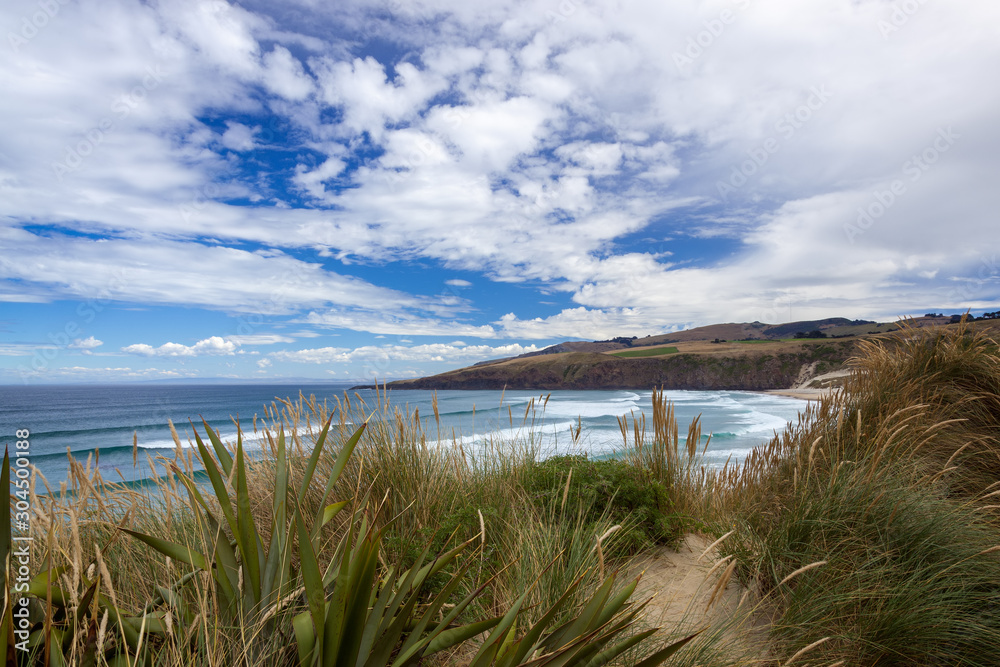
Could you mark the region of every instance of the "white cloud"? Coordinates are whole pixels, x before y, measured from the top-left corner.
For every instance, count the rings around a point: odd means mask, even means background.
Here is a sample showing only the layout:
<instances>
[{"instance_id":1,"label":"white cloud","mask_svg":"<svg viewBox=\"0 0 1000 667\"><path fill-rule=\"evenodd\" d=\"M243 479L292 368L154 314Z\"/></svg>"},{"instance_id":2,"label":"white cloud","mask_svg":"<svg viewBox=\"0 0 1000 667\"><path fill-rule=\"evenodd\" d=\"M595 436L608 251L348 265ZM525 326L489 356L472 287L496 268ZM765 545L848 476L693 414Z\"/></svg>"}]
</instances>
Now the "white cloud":
<instances>
[{"instance_id":1,"label":"white cloud","mask_svg":"<svg viewBox=\"0 0 1000 667\"><path fill-rule=\"evenodd\" d=\"M104 344L103 341L97 339L93 336L90 336L85 339L76 338L69 346L69 348L89 351Z\"/></svg>"},{"instance_id":2,"label":"white cloud","mask_svg":"<svg viewBox=\"0 0 1000 667\"><path fill-rule=\"evenodd\" d=\"M271 51L264 55L263 60L264 67L263 74L263 80L266 86L273 92L289 100L296 101L301 101L310 95L314 88L314 84L310 76L305 72L301 62L292 56L288 49L277 44Z\"/></svg>"},{"instance_id":3,"label":"white cloud","mask_svg":"<svg viewBox=\"0 0 1000 667\"><path fill-rule=\"evenodd\" d=\"M389 82L384 66L371 56L363 58L356 58L351 62L336 62L327 58L314 63L324 101L333 106L341 108L344 114L343 128L355 132L368 132L375 136L381 136L386 123L394 123L413 116L418 112L426 101L445 87L446 81L436 74L419 69L409 62L396 63L396 78Z\"/></svg>"},{"instance_id":4,"label":"white cloud","mask_svg":"<svg viewBox=\"0 0 1000 667\"><path fill-rule=\"evenodd\" d=\"M239 346L250 345L268 345L282 343L290 343L295 341L295 338L277 334L246 334L244 335L236 335L226 336L225 340L232 342Z\"/></svg>"},{"instance_id":5,"label":"white cloud","mask_svg":"<svg viewBox=\"0 0 1000 667\"><path fill-rule=\"evenodd\" d=\"M98 380L107 382L165 379L173 379L187 377L197 377L197 371L178 371L171 369L160 369L154 368L136 369L129 367L97 367L81 366L59 367L46 366L39 368L23 368L13 372L9 369L0 369L0 377L16 378L21 382L91 381Z\"/></svg>"},{"instance_id":6,"label":"white cloud","mask_svg":"<svg viewBox=\"0 0 1000 667\"><path fill-rule=\"evenodd\" d=\"M270 354L270 357L275 360L282 361L289 361L301 363L329 364L330 363L346 363L352 361L349 354L353 351L349 348L329 347L317 348L294 351L282 351Z\"/></svg>"},{"instance_id":7,"label":"white cloud","mask_svg":"<svg viewBox=\"0 0 1000 667\"><path fill-rule=\"evenodd\" d=\"M195 47L199 55L210 63L233 75L255 79L260 49L253 33L264 28L266 21L253 13L223 1L207 3L194 0L180 0L163 4L160 10L168 26L176 31L181 40Z\"/></svg>"},{"instance_id":8,"label":"white cloud","mask_svg":"<svg viewBox=\"0 0 1000 667\"><path fill-rule=\"evenodd\" d=\"M657 319L641 309L608 308L604 309L589 309L582 307L571 309L566 309L555 315L543 318L520 319L513 313L509 313L496 322L497 328L505 337L527 339L544 339L563 338L592 340L634 335L639 336L654 335L666 332L670 329L661 323L654 323Z\"/></svg>"},{"instance_id":9,"label":"white cloud","mask_svg":"<svg viewBox=\"0 0 1000 667\"><path fill-rule=\"evenodd\" d=\"M459 279L450 279L446 281L445 280L445 284L456 287L469 287L473 284L467 280Z\"/></svg>"},{"instance_id":10,"label":"white cloud","mask_svg":"<svg viewBox=\"0 0 1000 667\"><path fill-rule=\"evenodd\" d=\"M462 154L461 164L484 174L505 169L518 154L533 152L542 135L542 126L545 120L555 115L555 111L545 103L526 97L517 97L512 99L459 108L450 115L441 110L429 117L428 127L444 135Z\"/></svg>"},{"instance_id":11,"label":"white cloud","mask_svg":"<svg viewBox=\"0 0 1000 667\"><path fill-rule=\"evenodd\" d=\"M352 307L380 306L389 312L434 307L434 302L373 285L364 281L323 270L319 264L298 260L279 251L248 251L240 249L163 240L152 243L121 239L95 241L91 239L59 236L42 237L21 229L0 226L0 240L9 254L20 258L17 262L0 262L0 279L17 280L36 287L39 301L61 298L103 298L144 303L200 305L204 307L262 314L292 313L300 309L331 303Z\"/></svg>"},{"instance_id":12,"label":"white cloud","mask_svg":"<svg viewBox=\"0 0 1000 667\"><path fill-rule=\"evenodd\" d=\"M27 357L33 355L39 350L56 350L58 346L41 344L23 343L0 343L0 356Z\"/></svg>"},{"instance_id":13,"label":"white cloud","mask_svg":"<svg viewBox=\"0 0 1000 667\"><path fill-rule=\"evenodd\" d=\"M242 124L233 122L227 122L227 129L223 134L221 138L221 143L227 148L237 151L247 151L252 150L255 146L254 139L254 135L260 131L260 127L252 128Z\"/></svg>"},{"instance_id":14,"label":"white cloud","mask_svg":"<svg viewBox=\"0 0 1000 667\"><path fill-rule=\"evenodd\" d=\"M539 350L535 345L523 346L518 343L498 346L480 345L466 345L460 342L447 344L429 344L410 346L392 345L388 346L365 346L357 348L328 347L291 351L283 351L270 354L270 358L277 361L319 364L343 364L357 362L467 362L514 356Z\"/></svg>"},{"instance_id":15,"label":"white cloud","mask_svg":"<svg viewBox=\"0 0 1000 667\"><path fill-rule=\"evenodd\" d=\"M13 342L11 343L0 343L0 356L31 356L35 354L39 351L48 350L58 350L61 346L49 344L21 343ZM85 339L76 338L65 347L75 350L79 350L85 354L90 354L93 349L103 345L103 341L97 340L93 335Z\"/></svg>"},{"instance_id":16,"label":"white cloud","mask_svg":"<svg viewBox=\"0 0 1000 667\"><path fill-rule=\"evenodd\" d=\"M557 148L555 152L559 156L569 160L574 164L586 170L592 175L597 176L608 175L616 173L623 158L622 145L615 143L585 142L580 141L565 144Z\"/></svg>"},{"instance_id":17,"label":"white cloud","mask_svg":"<svg viewBox=\"0 0 1000 667\"><path fill-rule=\"evenodd\" d=\"M215 336L199 341L191 346L170 342L164 344L157 347L142 343L129 345L122 348L122 352L149 357L187 357L233 355L239 347L238 343Z\"/></svg>"},{"instance_id":18,"label":"white cloud","mask_svg":"<svg viewBox=\"0 0 1000 667\"><path fill-rule=\"evenodd\" d=\"M296 166L296 172L292 180L298 187L316 198L323 198L326 192L324 182L334 178L342 172L346 165L343 160L330 157L313 171L302 165Z\"/></svg>"},{"instance_id":19,"label":"white cloud","mask_svg":"<svg viewBox=\"0 0 1000 667\"><path fill-rule=\"evenodd\" d=\"M390 313L358 310L347 311L310 312L304 320L309 325L356 330L379 334L432 336L437 335L458 335L482 338L496 338L496 330L490 325L473 325L450 319L443 319L406 315L394 315Z\"/></svg>"},{"instance_id":20,"label":"white cloud","mask_svg":"<svg viewBox=\"0 0 1000 667\"><path fill-rule=\"evenodd\" d=\"M995 121L1000 89L982 84L1000 64L1000 44L989 28L1000 22L1000 4L925 3L898 31L883 36L878 21L891 20L891 4L832 0L736 3L735 20L685 65L675 59L722 9L710 3L567 3L549 8L500 1L483 6L446 0L379 8L361 2L305 6L289 13L266 5L174 0L152 4L109 0L98 13L71 2L28 42L0 52L2 80L0 161L0 300L15 302L100 298L149 304L180 304L244 313L266 311L324 326L405 335L605 337L686 322L834 315L889 316L915 308L966 307L1000 297L993 279L976 277L989 262L1000 195L992 179L1000 136ZM448 302L352 278L349 263L419 262L569 294L579 307L531 319L522 313L485 323L486 301ZM858 236L844 230L898 179L906 192ZM933 147L939 129L951 126L961 138L912 179L904 166ZM25 0L0 6L0 21L15 28L38 4ZM690 238L731 240L727 251L701 258L684 246ZM722 201L718 186L742 171L752 172ZM395 47L373 54L358 46L374 36ZM84 233L78 237L37 230L56 225ZM676 239L641 248L640 237ZM309 197L303 207L288 192Z\"/></svg>"}]
</instances>

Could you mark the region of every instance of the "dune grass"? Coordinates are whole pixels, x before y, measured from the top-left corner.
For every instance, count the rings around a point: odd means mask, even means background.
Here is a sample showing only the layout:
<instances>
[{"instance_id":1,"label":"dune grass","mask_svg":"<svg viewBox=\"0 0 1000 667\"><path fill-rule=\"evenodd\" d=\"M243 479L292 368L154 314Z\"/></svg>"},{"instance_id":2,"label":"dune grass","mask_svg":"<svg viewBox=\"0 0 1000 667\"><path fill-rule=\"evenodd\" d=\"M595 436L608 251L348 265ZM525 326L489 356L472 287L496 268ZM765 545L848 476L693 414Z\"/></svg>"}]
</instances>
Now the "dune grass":
<instances>
[{"instance_id":1,"label":"dune grass","mask_svg":"<svg viewBox=\"0 0 1000 667\"><path fill-rule=\"evenodd\" d=\"M531 435L489 440L484 446L445 445L431 423L379 400L373 406L347 394L328 405L304 397L272 403L265 419L248 425L239 447L205 439L202 449L183 448L154 466L154 494L106 481L91 461L74 461L65 487L41 494L44 481L35 476L28 492L35 541L30 544L29 652L14 653L14 600L7 596L0 647L21 664L117 665L520 664L541 656L571 664L676 665L1000 665L1000 366L996 341L983 330L964 327L909 329L864 344L845 387L737 464L707 469L701 460L708 443L696 418L683 439L665 394L654 391L652 420L620 418L624 445L617 459L596 461L574 456L543 460ZM616 575L634 555L673 544L689 530L709 534L720 555L715 574L739 583L750 616L709 627L684 624L655 633L638 618L642 600L629 601L632 580ZM733 635L747 619L767 638L764 647L734 651ZM186 484L206 462L219 470L218 480ZM254 457L239 453L253 440L262 445ZM16 567L7 566L7 589L16 581Z\"/></svg>"},{"instance_id":2,"label":"dune grass","mask_svg":"<svg viewBox=\"0 0 1000 667\"><path fill-rule=\"evenodd\" d=\"M526 664L541 655L568 665L602 664L619 656L652 665L668 658L684 641L644 649L653 631L638 624L643 601L629 599L636 583L616 573L626 554L676 537L667 495L650 476L615 462L540 461L532 438L495 440L474 451L448 445L429 446L420 419L381 402L371 406L346 395L331 407L310 399L276 402L235 447L227 446L206 426L195 450L178 444L174 457L149 462L156 493L149 494L104 480L93 463L72 461L68 484L51 494L38 494L39 477L30 491L34 528L43 537L30 545L34 579L28 598L29 651L9 654L25 664L247 664L428 664L455 661L465 664ZM255 457L245 455L252 440L263 446ZM208 482L195 482L198 467L206 467ZM0 541L0 552L10 553L10 539ZM20 637L7 636L1 653ZM15 603L7 597L8 623Z\"/></svg>"},{"instance_id":3,"label":"dune grass","mask_svg":"<svg viewBox=\"0 0 1000 667\"><path fill-rule=\"evenodd\" d=\"M1000 376L996 342L984 332L961 327L945 330L904 329L892 337L865 343L847 384L839 394L812 408L797 424L754 453L738 471L729 471L711 510L720 530L736 528L720 548L737 559L739 579L754 587L774 615L773 634L776 652L788 656L811 645L807 660L815 664L915 665L1000 665L1000 529L994 492L1000 485L1000 398L997 393Z\"/></svg>"}]
</instances>

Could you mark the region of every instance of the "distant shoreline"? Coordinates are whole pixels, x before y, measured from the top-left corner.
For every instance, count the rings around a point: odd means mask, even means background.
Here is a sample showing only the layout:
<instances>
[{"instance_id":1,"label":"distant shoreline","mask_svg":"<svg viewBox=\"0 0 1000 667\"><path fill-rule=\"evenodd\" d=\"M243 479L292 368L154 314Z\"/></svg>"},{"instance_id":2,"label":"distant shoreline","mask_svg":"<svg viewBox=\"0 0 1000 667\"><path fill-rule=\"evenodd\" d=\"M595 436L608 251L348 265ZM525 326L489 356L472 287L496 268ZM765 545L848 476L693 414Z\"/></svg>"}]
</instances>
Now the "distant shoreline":
<instances>
[{"instance_id":1,"label":"distant shoreline","mask_svg":"<svg viewBox=\"0 0 1000 667\"><path fill-rule=\"evenodd\" d=\"M734 389L713 389L699 390L666 388L667 391L749 391L762 394L782 396L810 401L817 401L833 393L836 388L795 388L760 390ZM451 388L431 389L424 387L414 387L403 385L394 385L390 383L387 388L392 389L414 391L418 390L435 391L483 391L479 388ZM382 385L361 385L350 387L349 391L382 389ZM588 391L576 388L571 389L532 389L532 391ZM617 388L596 388L589 391L612 391L635 390L636 388L621 389ZM646 390L652 391L652 387Z\"/></svg>"},{"instance_id":2,"label":"distant shoreline","mask_svg":"<svg viewBox=\"0 0 1000 667\"><path fill-rule=\"evenodd\" d=\"M765 390L760 393L783 396L810 401L818 401L831 394L836 390L832 388L790 388L786 389Z\"/></svg>"}]
</instances>

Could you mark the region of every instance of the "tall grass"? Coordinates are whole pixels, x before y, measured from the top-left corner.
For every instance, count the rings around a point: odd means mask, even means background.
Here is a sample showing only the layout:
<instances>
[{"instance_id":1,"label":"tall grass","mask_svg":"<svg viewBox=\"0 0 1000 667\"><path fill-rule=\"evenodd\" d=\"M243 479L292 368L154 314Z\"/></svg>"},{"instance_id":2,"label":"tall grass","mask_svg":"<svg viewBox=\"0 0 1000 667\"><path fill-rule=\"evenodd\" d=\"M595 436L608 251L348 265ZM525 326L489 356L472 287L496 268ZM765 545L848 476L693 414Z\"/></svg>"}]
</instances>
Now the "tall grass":
<instances>
[{"instance_id":1,"label":"tall grass","mask_svg":"<svg viewBox=\"0 0 1000 667\"><path fill-rule=\"evenodd\" d=\"M1000 533L993 491L1000 486L1000 367L995 340L985 331L962 326L939 330L903 329L894 335L865 343L844 390L808 410L800 420L715 483L718 494L706 508L721 530L736 530L720 547L737 558L739 578L759 591L762 605L775 615L772 631L776 652L788 658L809 647L797 660L814 664L915 665L1000 665Z\"/></svg>"},{"instance_id":2,"label":"tall grass","mask_svg":"<svg viewBox=\"0 0 1000 667\"><path fill-rule=\"evenodd\" d=\"M357 655L358 665L422 660L422 655L455 645L471 663L515 664L535 653L574 664L611 660L622 652L656 665L682 645L675 642L653 652L639 649L651 632L637 632L639 605L628 601L633 585L614 577L616 541L633 527L631 517L617 517L611 504L595 511L593 500L564 494L558 505L532 490L540 466L530 427L523 439L494 441L475 453L444 444L429 445L420 418L389 406L382 396L374 406L346 395L332 406L307 398L275 402L232 451L205 427L211 444L186 449L177 437L175 456L148 461L152 493L105 480L93 461L70 461L69 482L45 495L31 490L34 527L46 538L32 543L31 560L42 573L32 585L32 650L20 662L55 664L331 664L327 656ZM387 637L397 648L369 657L351 651L372 649L367 638L355 645L364 625L364 637ZM246 444L255 438L262 448L255 457L245 456ZM414 619L391 616L376 616L398 608ZM280 578L261 577L266 563ZM356 620L367 604L369 623ZM341 599L342 582L355 582Z\"/></svg>"},{"instance_id":3,"label":"tall grass","mask_svg":"<svg viewBox=\"0 0 1000 667\"><path fill-rule=\"evenodd\" d=\"M617 461L594 461L578 456L544 460L531 426L545 399L528 405L521 434L469 446L442 433L439 419L390 405L382 393L369 405L355 393L324 404L309 397L273 402L263 419L244 425L243 444L259 442L259 452L244 458L219 444L192 450L177 438L175 456L148 461L151 491L103 479L95 460L71 461L68 482L50 490L38 476L29 490L34 535L30 557L36 574L29 607L34 650L19 664L170 665L312 664L335 654L319 648L320 626L352 628L332 609L346 599L372 629L395 627L392 615L380 626L380 600L412 600L413 622L403 621L387 659L460 664L514 664L533 655L583 664L611 658L610 649L619 664L736 665L766 664L995 665L1000 663L1000 366L997 343L987 330L964 325L940 330L908 329L864 343L845 388L810 407L789 427L740 462L713 469L702 464L709 441L696 418L684 437L663 391L654 392L652 417L621 417L623 448ZM714 594L731 578L741 583L753 630L737 615L705 629L705 620L690 620L666 635L653 635L639 620L630 582L612 575L633 555L672 544L692 529L713 533L723 559L715 565ZM275 544L288 546L288 587L261 606L249 590L256 539L263 559ZM338 598L337 575L356 583L370 594ZM333 646L338 657L369 645L366 640ZM368 426L349 457L343 453L362 422ZM208 481L199 470L211 459L221 472ZM214 554L218 563L202 567L191 553ZM9 612L0 639L14 640ZM678 654L678 641L705 630ZM447 643L459 639L448 652L422 655ZM222 586L220 564L234 579ZM125 534L150 536L146 543Z\"/></svg>"}]
</instances>

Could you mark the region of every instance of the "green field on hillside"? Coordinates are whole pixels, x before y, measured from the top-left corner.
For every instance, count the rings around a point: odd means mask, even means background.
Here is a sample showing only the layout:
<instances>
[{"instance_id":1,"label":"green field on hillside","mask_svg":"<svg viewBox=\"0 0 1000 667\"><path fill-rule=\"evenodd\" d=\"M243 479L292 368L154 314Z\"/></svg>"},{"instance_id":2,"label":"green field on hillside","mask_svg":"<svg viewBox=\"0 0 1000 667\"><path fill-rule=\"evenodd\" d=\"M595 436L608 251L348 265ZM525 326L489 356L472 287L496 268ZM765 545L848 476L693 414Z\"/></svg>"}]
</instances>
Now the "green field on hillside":
<instances>
[{"instance_id":1,"label":"green field on hillside","mask_svg":"<svg viewBox=\"0 0 1000 667\"><path fill-rule=\"evenodd\" d=\"M656 348L635 350L613 353L613 356L628 358L658 356L669 354L677 353L678 349L675 347L669 346L671 347L660 347Z\"/></svg>"}]
</instances>

